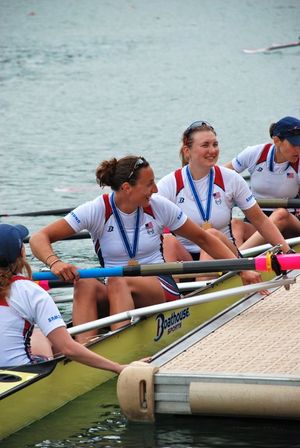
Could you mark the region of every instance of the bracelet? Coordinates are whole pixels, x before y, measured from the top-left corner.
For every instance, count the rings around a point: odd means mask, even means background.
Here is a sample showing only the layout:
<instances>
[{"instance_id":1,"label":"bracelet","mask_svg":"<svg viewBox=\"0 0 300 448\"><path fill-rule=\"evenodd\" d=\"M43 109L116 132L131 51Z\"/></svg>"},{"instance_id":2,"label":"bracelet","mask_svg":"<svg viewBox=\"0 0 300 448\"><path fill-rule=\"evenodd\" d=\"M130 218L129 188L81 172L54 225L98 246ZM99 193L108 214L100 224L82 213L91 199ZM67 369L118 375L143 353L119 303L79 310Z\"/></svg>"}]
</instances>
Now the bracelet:
<instances>
[{"instance_id":1,"label":"bracelet","mask_svg":"<svg viewBox=\"0 0 300 448\"><path fill-rule=\"evenodd\" d=\"M50 262L50 266L49 264L50 271L52 267L55 263L63 261L58 258L51 263Z\"/></svg>"},{"instance_id":2,"label":"bracelet","mask_svg":"<svg viewBox=\"0 0 300 448\"><path fill-rule=\"evenodd\" d=\"M55 254L51 254L48 256L47 257L44 263L47 265L48 263L47 264L48 260L49 259L52 257L57 257L57 255Z\"/></svg>"}]
</instances>

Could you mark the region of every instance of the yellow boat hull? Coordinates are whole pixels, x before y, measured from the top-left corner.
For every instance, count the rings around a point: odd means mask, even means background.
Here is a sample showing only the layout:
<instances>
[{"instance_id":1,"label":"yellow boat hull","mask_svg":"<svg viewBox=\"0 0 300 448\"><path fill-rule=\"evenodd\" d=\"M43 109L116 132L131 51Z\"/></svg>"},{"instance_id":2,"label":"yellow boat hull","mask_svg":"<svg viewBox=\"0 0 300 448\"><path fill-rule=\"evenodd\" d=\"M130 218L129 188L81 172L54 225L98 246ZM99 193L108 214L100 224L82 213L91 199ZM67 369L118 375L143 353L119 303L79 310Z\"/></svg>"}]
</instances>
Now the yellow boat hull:
<instances>
[{"instance_id":1,"label":"yellow boat hull","mask_svg":"<svg viewBox=\"0 0 300 448\"><path fill-rule=\"evenodd\" d=\"M92 368L62 357L61 358L34 366L23 366L19 368L0 370L0 440L4 438L61 407L68 402L98 386L113 377L112 373ZM161 350L203 323L209 320L240 300L241 296L235 296L227 299L181 308L150 316L116 332L98 338L88 347L93 351L104 356L125 364L154 354ZM205 292L213 292L242 285L238 274L205 288ZM267 273L263 275L264 281L274 277L274 273Z\"/></svg>"}]
</instances>

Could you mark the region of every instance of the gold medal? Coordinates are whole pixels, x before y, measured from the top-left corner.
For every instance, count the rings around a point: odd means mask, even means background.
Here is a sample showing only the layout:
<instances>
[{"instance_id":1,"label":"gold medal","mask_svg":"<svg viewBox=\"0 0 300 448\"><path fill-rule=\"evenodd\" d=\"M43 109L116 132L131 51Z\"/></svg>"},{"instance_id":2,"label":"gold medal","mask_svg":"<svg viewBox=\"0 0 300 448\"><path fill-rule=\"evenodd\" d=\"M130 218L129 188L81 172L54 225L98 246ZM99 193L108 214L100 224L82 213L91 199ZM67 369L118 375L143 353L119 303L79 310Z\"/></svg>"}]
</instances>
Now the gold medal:
<instances>
[{"instance_id":1,"label":"gold medal","mask_svg":"<svg viewBox=\"0 0 300 448\"><path fill-rule=\"evenodd\" d=\"M130 259L128 262L128 266L135 266L139 264L139 263L138 261L134 259Z\"/></svg>"},{"instance_id":2,"label":"gold medal","mask_svg":"<svg viewBox=\"0 0 300 448\"><path fill-rule=\"evenodd\" d=\"M210 222L208 221L204 221L202 225L201 224L202 229L206 230L212 228L212 226Z\"/></svg>"}]
</instances>

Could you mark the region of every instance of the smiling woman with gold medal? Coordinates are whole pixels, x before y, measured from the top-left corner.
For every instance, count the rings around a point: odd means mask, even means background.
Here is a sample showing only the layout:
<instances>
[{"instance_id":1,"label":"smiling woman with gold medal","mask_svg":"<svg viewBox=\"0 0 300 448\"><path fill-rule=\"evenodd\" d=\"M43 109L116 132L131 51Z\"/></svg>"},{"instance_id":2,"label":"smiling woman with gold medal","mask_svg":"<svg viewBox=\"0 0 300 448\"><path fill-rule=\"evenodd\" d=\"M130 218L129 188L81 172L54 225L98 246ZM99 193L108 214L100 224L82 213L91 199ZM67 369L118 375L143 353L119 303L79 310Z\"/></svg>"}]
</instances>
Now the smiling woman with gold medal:
<instances>
[{"instance_id":1,"label":"smiling woman with gold medal","mask_svg":"<svg viewBox=\"0 0 300 448\"><path fill-rule=\"evenodd\" d=\"M157 193L157 188L152 168L143 157L129 156L118 159L104 160L96 169L96 178L99 185L111 187L113 193L100 195L94 200L81 205L75 209L64 218L56 221L42 229L31 237L30 242L33 253L51 269L52 273L67 281L75 281L74 287L73 323L78 324L98 318L97 304L100 304L100 314L104 315L104 305L108 300L110 314L126 311L131 309L155 304L180 298L179 290L172 276L166 275L143 277L107 277L105 285L94 279L80 279L76 268L73 264L64 262L53 251L51 243L65 238L85 229L89 231L101 265L107 267L111 267L130 264L160 263L164 262L162 243L162 236L165 227L184 238L188 238L206 251L214 258L236 258L236 255L216 238L191 221L179 207ZM254 281L259 281L259 275L254 272ZM113 325L114 330L125 323ZM90 331L88 337L94 336Z\"/></svg>"},{"instance_id":2,"label":"smiling woman with gold medal","mask_svg":"<svg viewBox=\"0 0 300 448\"><path fill-rule=\"evenodd\" d=\"M219 157L219 146L216 131L207 121L196 121L187 128L183 134L180 152L183 167L162 178L158 183L159 194L167 198L174 203L178 205L187 216L204 229L215 236L224 243L237 255L238 251L234 241L231 228L232 209L235 204L241 209L247 218L266 239L270 243L274 245L279 243L283 245L284 253L290 249L278 230L265 216L258 205L247 184L243 178L227 168L216 165ZM170 234L164 237L164 253L166 261L185 261L211 258L198 246L188 239Z\"/></svg>"}]
</instances>

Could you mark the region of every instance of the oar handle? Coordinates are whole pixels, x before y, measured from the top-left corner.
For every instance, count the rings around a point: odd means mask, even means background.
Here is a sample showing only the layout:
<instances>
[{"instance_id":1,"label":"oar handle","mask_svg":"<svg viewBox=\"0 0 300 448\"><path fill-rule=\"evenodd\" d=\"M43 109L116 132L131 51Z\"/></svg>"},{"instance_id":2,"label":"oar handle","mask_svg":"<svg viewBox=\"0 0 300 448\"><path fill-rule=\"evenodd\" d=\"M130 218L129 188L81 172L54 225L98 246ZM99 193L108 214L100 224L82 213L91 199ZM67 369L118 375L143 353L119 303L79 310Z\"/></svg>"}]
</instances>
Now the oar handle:
<instances>
[{"instance_id":1,"label":"oar handle","mask_svg":"<svg viewBox=\"0 0 300 448\"><path fill-rule=\"evenodd\" d=\"M97 268L83 269L79 269L78 272L81 278L89 278L110 277L123 276L123 267L119 267L109 268ZM45 271L43 272L37 272L33 273L32 278L35 281L53 280L57 280L60 278L49 271Z\"/></svg>"}]
</instances>

